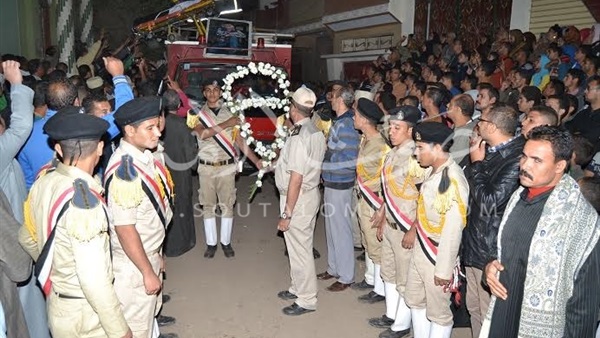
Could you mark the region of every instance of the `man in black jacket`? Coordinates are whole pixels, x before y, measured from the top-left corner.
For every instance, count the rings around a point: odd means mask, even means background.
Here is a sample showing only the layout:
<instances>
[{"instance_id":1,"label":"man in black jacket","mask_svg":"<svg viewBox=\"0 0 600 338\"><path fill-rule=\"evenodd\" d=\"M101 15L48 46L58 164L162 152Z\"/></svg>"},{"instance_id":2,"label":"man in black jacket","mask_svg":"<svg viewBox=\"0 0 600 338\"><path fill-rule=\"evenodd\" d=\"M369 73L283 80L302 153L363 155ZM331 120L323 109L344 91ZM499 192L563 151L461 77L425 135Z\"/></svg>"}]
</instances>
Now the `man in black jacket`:
<instances>
[{"instance_id":1,"label":"man in black jacket","mask_svg":"<svg viewBox=\"0 0 600 338\"><path fill-rule=\"evenodd\" d=\"M525 141L522 136L514 137L518 122L518 112L509 106L500 105L482 113L476 128L479 132L479 136L475 137L471 142L470 164L464 171L470 186L469 214L467 226L463 234L463 247L462 256L463 264L466 268L467 282L467 308L471 316L472 337L479 337L482 322L487 311L490 300L489 290L481 285L482 271L490 259L490 253L496 252L496 242L499 226L507 203L511 195L519 187L519 160Z\"/></svg>"}]
</instances>

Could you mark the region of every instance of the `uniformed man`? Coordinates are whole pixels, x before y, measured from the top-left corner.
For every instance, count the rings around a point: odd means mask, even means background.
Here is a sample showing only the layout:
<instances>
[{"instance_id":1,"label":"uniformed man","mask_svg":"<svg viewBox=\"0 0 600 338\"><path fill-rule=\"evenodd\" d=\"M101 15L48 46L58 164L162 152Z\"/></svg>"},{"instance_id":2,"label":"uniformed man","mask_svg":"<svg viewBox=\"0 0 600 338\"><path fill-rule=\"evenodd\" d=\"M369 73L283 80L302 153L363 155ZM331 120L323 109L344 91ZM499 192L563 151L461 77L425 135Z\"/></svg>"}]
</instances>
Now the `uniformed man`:
<instances>
[{"instance_id":1,"label":"uniformed man","mask_svg":"<svg viewBox=\"0 0 600 338\"><path fill-rule=\"evenodd\" d=\"M109 222L102 187L92 176L103 150L103 142L99 140L109 127L109 123L99 118L81 113L78 107L66 107L48 120L43 129L56 142L55 149L61 159L56 168L49 171L34 183L24 207L26 220L18 235L21 244L36 262L36 275L48 299L48 316L50 329L54 337L133 337L125 319L113 286L113 273L111 265L108 230Z\"/></svg>"},{"instance_id":2,"label":"uniformed man","mask_svg":"<svg viewBox=\"0 0 600 338\"><path fill-rule=\"evenodd\" d=\"M163 303L161 298L163 261L162 250L166 229L172 218L171 208L173 185L170 176L163 163L153 157L151 150L157 147L160 135L159 127L160 99L153 97L143 97L128 102L118 109L114 116L115 121L122 131L123 137L109 162L105 175L105 185L109 210L113 218L111 226L111 240L115 278L115 288L126 319L133 332L133 338L151 338L155 327L155 317Z\"/></svg>"},{"instance_id":3,"label":"uniformed man","mask_svg":"<svg viewBox=\"0 0 600 338\"><path fill-rule=\"evenodd\" d=\"M421 186L417 207L417 221L414 225L417 233L417 240L408 272L408 279L405 289L405 300L411 311L414 338L450 338L453 326L453 317L450 307L451 292L458 289L458 272L457 263L462 231L466 224L466 209L468 198L468 184L462 171L449 154L449 150L452 144L451 138L452 130L443 124L435 122L423 122L413 128L413 138L416 144L414 153L421 167L430 168L430 173Z\"/></svg>"},{"instance_id":4,"label":"uniformed man","mask_svg":"<svg viewBox=\"0 0 600 338\"><path fill-rule=\"evenodd\" d=\"M379 335L380 338L398 338L406 336L410 331L411 320L410 311L404 300L405 288L407 281L408 269L412 255L412 247L416 233L415 229L412 225L416 217L417 201L419 194L416 185L422 183L426 171L420 167L413 156L414 144L412 133L413 128L421 118L421 113L418 108L411 106L402 106L390 110L389 125L389 138L393 147L387 156L382 171L381 181L384 204L377 212L373 223L376 225L387 220L388 226L384 226L381 254L381 276L384 281L386 312L382 317L369 319L369 323L375 327L388 329Z\"/></svg>"},{"instance_id":5,"label":"uniformed man","mask_svg":"<svg viewBox=\"0 0 600 338\"><path fill-rule=\"evenodd\" d=\"M361 97L358 101L354 121L354 127L363 134L357 161L357 187L358 193L357 214L362 234L363 244L366 250L365 260L366 264L365 279L354 288L362 289L367 284L373 285L373 291L359 297L360 302L372 303L383 301L385 297L384 284L381 278L381 241L385 222L375 225L371 222L375 213L382 205L380 177L384 159L390 148L377 128L378 124L382 122L384 114L375 102Z\"/></svg>"},{"instance_id":6,"label":"uniformed man","mask_svg":"<svg viewBox=\"0 0 600 338\"><path fill-rule=\"evenodd\" d=\"M318 187L320 180L321 168L326 148L325 137L310 120L310 115L316 101L316 96L313 91L303 86L294 92L291 103L290 116L294 126L282 150L275 169L275 177L276 185L280 193L280 207L281 213L277 228L283 232L289 255L290 265L291 287L287 290L279 292L278 297L287 300L296 300L293 304L282 309L284 314L293 316L315 311L317 306L317 283L313 253L313 234L321 196Z\"/></svg>"},{"instance_id":7,"label":"uniformed man","mask_svg":"<svg viewBox=\"0 0 600 338\"><path fill-rule=\"evenodd\" d=\"M195 131L198 141L198 169L200 184L199 201L203 208L204 228L207 248L204 254L204 258L213 258L216 252L218 239L216 219L216 208L219 207L221 220L220 237L221 246L226 257L234 257L235 253L231 245L231 240L233 225L233 209L236 199L235 176L237 172L238 158L238 148L251 160L258 169L262 168L261 161L248 146L240 135L234 132L234 128L239 122L238 117L233 115L221 99L222 80L207 80L203 87L203 93L207 102L199 109L194 109L193 114L188 114L188 126Z\"/></svg>"}]
</instances>

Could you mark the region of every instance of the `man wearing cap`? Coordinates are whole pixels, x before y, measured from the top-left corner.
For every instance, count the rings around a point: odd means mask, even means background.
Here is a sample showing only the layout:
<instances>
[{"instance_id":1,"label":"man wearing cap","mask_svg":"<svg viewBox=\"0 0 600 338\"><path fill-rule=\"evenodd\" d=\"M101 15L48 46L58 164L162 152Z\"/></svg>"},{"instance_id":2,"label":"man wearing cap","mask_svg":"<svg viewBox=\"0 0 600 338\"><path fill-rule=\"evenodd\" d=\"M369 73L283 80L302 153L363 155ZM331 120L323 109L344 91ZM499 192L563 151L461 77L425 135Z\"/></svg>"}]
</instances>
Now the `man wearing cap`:
<instances>
[{"instance_id":1,"label":"man wearing cap","mask_svg":"<svg viewBox=\"0 0 600 338\"><path fill-rule=\"evenodd\" d=\"M461 239L462 231L466 224L466 208L468 201L468 184L462 171L449 154L449 149L452 144L452 130L446 126L435 122L424 122L413 128L413 139L416 144L414 154L421 167L431 168L420 188L420 193L417 203L417 220L414 224L417 234L417 240L410 265L405 293L406 303L411 309L414 338L450 338L453 326L453 315L450 309L451 292L458 290L458 277L454 275Z\"/></svg>"},{"instance_id":2,"label":"man wearing cap","mask_svg":"<svg viewBox=\"0 0 600 338\"><path fill-rule=\"evenodd\" d=\"M382 121L384 115L376 103L364 98L359 98L356 112L354 116L354 127L363 134L357 161L357 184L358 194L357 213L366 254L365 260L366 264L365 280L355 285L356 289L363 289L373 284L374 290L365 295L358 297L361 302L371 303L383 301L385 293L384 286L381 276L381 244L384 222L373 224L371 220L377 210L382 206L380 177L384 159L390 148L376 126Z\"/></svg>"},{"instance_id":3,"label":"man wearing cap","mask_svg":"<svg viewBox=\"0 0 600 338\"><path fill-rule=\"evenodd\" d=\"M173 186L171 178L163 163L153 157L151 150L157 148L160 135L159 127L160 99L153 97L143 97L128 102L118 109L114 116L115 121L122 131L123 136L119 146L112 155L105 173L105 184L108 206L113 218L110 229L116 292L122 307L126 319L133 332L133 338L151 338L153 331L154 319L162 304L161 296L163 264L162 250L166 229L172 218L172 211L171 207Z\"/></svg>"},{"instance_id":4,"label":"man wearing cap","mask_svg":"<svg viewBox=\"0 0 600 338\"><path fill-rule=\"evenodd\" d=\"M326 149L325 137L310 120L310 115L316 101L316 96L313 91L303 86L293 93L290 111L290 118L295 125L281 152L275 168L275 177L276 185L280 193L280 208L281 212L277 229L283 232L289 255L291 284L289 289L278 293L278 297L285 300L296 300L293 304L284 308L282 313L292 316L300 315L315 311L317 306L317 283L313 253L313 236L317 213L320 205L320 192L318 188L320 181L322 163Z\"/></svg>"},{"instance_id":5,"label":"man wearing cap","mask_svg":"<svg viewBox=\"0 0 600 338\"><path fill-rule=\"evenodd\" d=\"M426 173L418 164L412 154L415 146L412 136L413 128L421 118L421 111L415 106L403 106L391 109L389 118L390 126L389 133L390 141L393 147L386 157L382 171L381 182L384 203L375 214L374 225L387 221L387 225L383 225L383 236L381 254L381 276L384 282L386 311L383 316L368 320L371 326L388 329L379 335L380 338L399 338L409 334L411 321L410 311L405 302L404 298L409 266L412 255L412 248L417 230L412 225L416 216L417 199L419 195L416 185L421 183Z\"/></svg>"},{"instance_id":6,"label":"man wearing cap","mask_svg":"<svg viewBox=\"0 0 600 338\"><path fill-rule=\"evenodd\" d=\"M207 248L204 254L204 258L213 258L217 250L218 236L216 218L216 208L219 207L221 220L220 237L221 246L226 257L234 257L235 253L231 245L231 239L233 227L233 209L236 199L235 176L237 171L238 157L238 148L251 160L258 169L262 168L261 161L248 146L242 137L234 133L234 127L240 122L221 101L222 81L211 79L204 82L203 93L207 102L199 109L194 109L195 115L188 114L188 127L192 128L196 134L198 141L198 169L200 184L199 201L203 208L204 228Z\"/></svg>"},{"instance_id":7,"label":"man wearing cap","mask_svg":"<svg viewBox=\"0 0 600 338\"><path fill-rule=\"evenodd\" d=\"M47 297L49 326L54 337L133 337L125 319L113 286L113 274L110 258L110 249L108 232L109 222L106 205L102 196L102 186L91 176L102 154L103 142L99 140L109 127L109 123L97 117L79 113L78 107L68 107L53 116L44 126L44 131L56 142L55 149L62 160L53 171L49 171L35 182L25 203L25 222L19 233L19 242L36 262L36 275Z\"/></svg>"}]
</instances>

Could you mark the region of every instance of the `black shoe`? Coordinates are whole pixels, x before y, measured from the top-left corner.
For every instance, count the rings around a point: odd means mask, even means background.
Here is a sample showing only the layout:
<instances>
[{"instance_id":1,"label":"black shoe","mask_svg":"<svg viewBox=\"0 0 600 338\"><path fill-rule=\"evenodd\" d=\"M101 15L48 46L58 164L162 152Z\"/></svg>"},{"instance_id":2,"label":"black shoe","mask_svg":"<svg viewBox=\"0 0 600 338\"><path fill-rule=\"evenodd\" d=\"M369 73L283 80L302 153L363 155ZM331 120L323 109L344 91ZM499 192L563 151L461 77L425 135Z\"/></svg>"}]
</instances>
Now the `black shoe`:
<instances>
[{"instance_id":1,"label":"black shoe","mask_svg":"<svg viewBox=\"0 0 600 338\"><path fill-rule=\"evenodd\" d=\"M177 333L161 333L159 337L158 335L158 338L179 338L179 334L178 336Z\"/></svg>"},{"instance_id":2,"label":"black shoe","mask_svg":"<svg viewBox=\"0 0 600 338\"><path fill-rule=\"evenodd\" d=\"M314 248L313 249L313 255L314 259L318 259L321 257L321 253L320 255L319 251Z\"/></svg>"},{"instance_id":3,"label":"black shoe","mask_svg":"<svg viewBox=\"0 0 600 338\"><path fill-rule=\"evenodd\" d=\"M369 319L368 322L371 326L378 328L390 328L390 326L394 323L394 319L392 319L388 317L384 314L383 316Z\"/></svg>"},{"instance_id":4,"label":"black shoe","mask_svg":"<svg viewBox=\"0 0 600 338\"><path fill-rule=\"evenodd\" d=\"M359 261L365 261L365 253L363 250L362 254L361 254L355 258Z\"/></svg>"},{"instance_id":5,"label":"black shoe","mask_svg":"<svg viewBox=\"0 0 600 338\"><path fill-rule=\"evenodd\" d=\"M393 331L389 328L378 335L379 338L403 338L408 336L410 332L410 328L404 330L398 331Z\"/></svg>"},{"instance_id":6,"label":"black shoe","mask_svg":"<svg viewBox=\"0 0 600 338\"><path fill-rule=\"evenodd\" d=\"M204 254L204 258L213 258L217 250L217 246L215 245L207 245L207 248Z\"/></svg>"},{"instance_id":7,"label":"black shoe","mask_svg":"<svg viewBox=\"0 0 600 338\"><path fill-rule=\"evenodd\" d=\"M293 300L297 299L297 296L286 290L280 292L276 295L280 298L284 300Z\"/></svg>"},{"instance_id":8,"label":"black shoe","mask_svg":"<svg viewBox=\"0 0 600 338\"><path fill-rule=\"evenodd\" d=\"M295 303L293 303L293 304L282 309L283 313L290 316L297 316L316 311L314 310L306 309L302 307Z\"/></svg>"},{"instance_id":9,"label":"black shoe","mask_svg":"<svg viewBox=\"0 0 600 338\"><path fill-rule=\"evenodd\" d=\"M354 250L355 252L359 252L363 251L363 250L362 246L354 246Z\"/></svg>"},{"instance_id":10,"label":"black shoe","mask_svg":"<svg viewBox=\"0 0 600 338\"><path fill-rule=\"evenodd\" d=\"M361 282L353 284L351 287L353 289L358 290L362 290L371 289L375 286L369 284L363 279Z\"/></svg>"},{"instance_id":11,"label":"black shoe","mask_svg":"<svg viewBox=\"0 0 600 338\"><path fill-rule=\"evenodd\" d=\"M224 253L225 257L230 258L235 256L235 253L233 249L232 248L231 244L226 245L222 244L221 245L222 249Z\"/></svg>"},{"instance_id":12,"label":"black shoe","mask_svg":"<svg viewBox=\"0 0 600 338\"><path fill-rule=\"evenodd\" d=\"M358 300L363 303L373 304L374 303L380 302L385 300L385 297L378 294L374 291L372 291L367 294L358 297Z\"/></svg>"},{"instance_id":13,"label":"black shoe","mask_svg":"<svg viewBox=\"0 0 600 338\"><path fill-rule=\"evenodd\" d=\"M167 333L165 334L161 333L158 338L179 338L179 336L175 333Z\"/></svg>"},{"instance_id":14,"label":"black shoe","mask_svg":"<svg viewBox=\"0 0 600 338\"><path fill-rule=\"evenodd\" d=\"M170 295L166 294L163 293L162 296L162 303L164 304L169 302L171 298Z\"/></svg>"},{"instance_id":15,"label":"black shoe","mask_svg":"<svg viewBox=\"0 0 600 338\"><path fill-rule=\"evenodd\" d=\"M177 320L173 317L169 316L160 315L156 317L157 323L158 321L158 326L161 327L171 325L175 323L176 321Z\"/></svg>"}]
</instances>

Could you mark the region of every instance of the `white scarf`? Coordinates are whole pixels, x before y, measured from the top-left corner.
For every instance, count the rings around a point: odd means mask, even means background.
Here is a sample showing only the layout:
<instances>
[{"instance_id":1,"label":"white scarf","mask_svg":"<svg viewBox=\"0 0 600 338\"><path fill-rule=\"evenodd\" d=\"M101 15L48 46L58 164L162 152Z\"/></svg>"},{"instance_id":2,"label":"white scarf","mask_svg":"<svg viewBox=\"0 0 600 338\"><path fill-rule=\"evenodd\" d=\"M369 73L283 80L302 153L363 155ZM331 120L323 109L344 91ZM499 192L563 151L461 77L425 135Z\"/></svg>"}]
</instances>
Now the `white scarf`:
<instances>
[{"instance_id":1,"label":"white scarf","mask_svg":"<svg viewBox=\"0 0 600 338\"><path fill-rule=\"evenodd\" d=\"M600 226L597 222L598 214L582 195L577 184L570 176L565 174L549 197L545 205L531 242L528 261L518 336L536 338L542 337L547 338L562 337L566 322L566 305L573 292L574 282L579 270L600 238ZM498 236L498 260L502 260L502 251L501 240L504 227L509 216L517 203L524 188L521 187L512 195L501 223ZM482 329L480 338L488 338L496 297L493 295Z\"/></svg>"}]
</instances>

